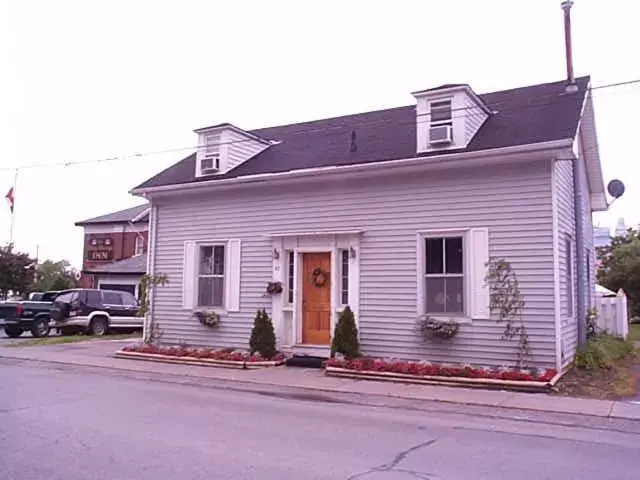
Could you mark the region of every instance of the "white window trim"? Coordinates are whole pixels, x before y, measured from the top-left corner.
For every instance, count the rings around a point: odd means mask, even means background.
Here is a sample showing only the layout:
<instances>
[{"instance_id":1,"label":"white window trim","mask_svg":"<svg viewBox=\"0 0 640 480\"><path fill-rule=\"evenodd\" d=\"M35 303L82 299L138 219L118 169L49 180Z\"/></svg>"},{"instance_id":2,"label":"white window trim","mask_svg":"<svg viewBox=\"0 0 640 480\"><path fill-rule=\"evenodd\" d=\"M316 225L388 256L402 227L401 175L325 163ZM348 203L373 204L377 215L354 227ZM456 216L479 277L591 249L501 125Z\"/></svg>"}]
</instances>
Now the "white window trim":
<instances>
[{"instance_id":1,"label":"white window trim","mask_svg":"<svg viewBox=\"0 0 640 480\"><path fill-rule=\"evenodd\" d=\"M242 243L240 239L209 239L205 240L189 240L184 242L183 272L182 279L182 310L204 309L221 314L227 314L231 312L239 312L241 297L240 287L242 264ZM224 307L199 306L197 298L198 291L199 263L200 246L215 246L220 245L225 246L225 275L223 291L224 295L223 303Z\"/></svg>"},{"instance_id":2,"label":"white window trim","mask_svg":"<svg viewBox=\"0 0 640 480\"><path fill-rule=\"evenodd\" d=\"M217 169L217 174L224 173L225 160L228 150L229 132L224 129L214 131L199 133L198 147L196 157L196 177L212 175L203 173L203 162L211 160L214 163L211 165ZM211 136L218 136L218 143L210 144L207 143L207 138ZM215 155L207 159L206 155Z\"/></svg>"},{"instance_id":3,"label":"white window trim","mask_svg":"<svg viewBox=\"0 0 640 480\"><path fill-rule=\"evenodd\" d=\"M463 273L465 277L463 289L464 315L454 314L434 314L429 317L445 320L454 320L461 324L472 323L473 320L490 320L489 297L489 291L484 279L486 272L486 264L489 260L489 230L485 228L470 227L468 228L444 229L418 231L416 238L416 252L417 298L416 309L418 318L424 318L427 313L425 303L425 266L426 261L425 238L456 236L463 236Z\"/></svg>"},{"instance_id":4,"label":"white window trim","mask_svg":"<svg viewBox=\"0 0 640 480\"><path fill-rule=\"evenodd\" d=\"M471 318L469 304L470 281L469 260L470 256L469 235L470 229L457 229L453 230L445 230L423 231L419 232L418 237L418 245L419 305L419 316L423 317L427 315L431 318L447 320L455 320L461 323L471 323ZM426 254L425 247L426 239L431 238L442 238L444 237L462 237L463 259L463 273L447 275L448 276L463 278L463 312L458 314L445 312L439 313L432 313L426 312L425 299L426 280L427 276L426 271ZM440 277L445 275L443 274L437 276Z\"/></svg>"},{"instance_id":5,"label":"white window trim","mask_svg":"<svg viewBox=\"0 0 640 480\"><path fill-rule=\"evenodd\" d=\"M139 256L144 254L145 245L145 241L144 237L140 234L137 234L135 238L134 251L134 256Z\"/></svg>"},{"instance_id":6,"label":"white window trim","mask_svg":"<svg viewBox=\"0 0 640 480\"><path fill-rule=\"evenodd\" d=\"M338 264L338 299L337 303L339 310L344 309L348 304L350 307L351 297L351 281L352 259L350 252L350 248L338 248L338 256L337 260ZM347 292L348 302L343 304L342 298L343 290L342 282L344 273L343 268L343 255L345 251L348 257L347 266Z\"/></svg>"},{"instance_id":7,"label":"white window trim","mask_svg":"<svg viewBox=\"0 0 640 480\"><path fill-rule=\"evenodd\" d=\"M450 98L446 98L434 99L429 101L429 123L430 127L434 127L442 125L449 125L453 126L453 97L448 97ZM433 105L439 103L443 103L448 102L450 106L450 112L451 114L449 119L445 120L433 120L432 117Z\"/></svg>"},{"instance_id":8,"label":"white window trim","mask_svg":"<svg viewBox=\"0 0 640 480\"><path fill-rule=\"evenodd\" d=\"M213 243L196 243L196 258L197 260L195 274L196 278L195 285L195 296L194 307L198 309L210 309L215 311L220 310L226 310L226 297L228 285L227 274L228 274L227 267L228 263L227 259L228 251L228 247L227 242L217 242ZM223 288L221 305L199 305L199 280L202 278L222 278ZM223 274L200 274L201 249L209 247L213 249L212 253L215 257L215 247L222 247L224 257Z\"/></svg>"}]
</instances>

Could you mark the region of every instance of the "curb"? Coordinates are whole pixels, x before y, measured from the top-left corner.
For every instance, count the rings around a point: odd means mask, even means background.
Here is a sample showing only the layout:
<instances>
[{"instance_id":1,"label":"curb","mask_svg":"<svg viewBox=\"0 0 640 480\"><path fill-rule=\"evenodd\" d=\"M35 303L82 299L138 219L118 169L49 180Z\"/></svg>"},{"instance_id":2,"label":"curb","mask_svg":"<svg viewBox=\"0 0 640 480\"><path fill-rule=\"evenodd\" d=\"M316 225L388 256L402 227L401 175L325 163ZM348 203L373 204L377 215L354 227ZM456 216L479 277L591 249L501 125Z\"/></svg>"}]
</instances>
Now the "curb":
<instances>
[{"instance_id":1,"label":"curb","mask_svg":"<svg viewBox=\"0 0 640 480\"><path fill-rule=\"evenodd\" d=\"M363 405L381 406L366 402L367 397L392 398L401 400L430 402L454 405L462 405L534 412L585 416L626 420L633 421L640 421L640 416L634 415L612 415L616 404L628 405L624 402L609 401L611 405L606 414L581 412L544 408L534 408L530 406L513 404L504 405L505 401L497 403L492 403L470 400L455 400L443 398L426 398L381 392L355 392L347 390L317 386L292 384L285 385L278 383L245 378L240 380L211 377L189 373L155 372L150 372L140 369L112 365L112 366L97 365L83 362L8 356L0 352L0 358L15 360L94 368L128 372L141 374L148 373L167 377L201 379L209 381L218 381L225 382L232 385L224 387L228 390L237 391L254 391L261 393L248 387L255 386L288 388L342 395L346 394L355 396L366 400L361 402L351 402ZM577 399L588 401L592 399ZM234 388L233 383L239 386Z\"/></svg>"}]
</instances>

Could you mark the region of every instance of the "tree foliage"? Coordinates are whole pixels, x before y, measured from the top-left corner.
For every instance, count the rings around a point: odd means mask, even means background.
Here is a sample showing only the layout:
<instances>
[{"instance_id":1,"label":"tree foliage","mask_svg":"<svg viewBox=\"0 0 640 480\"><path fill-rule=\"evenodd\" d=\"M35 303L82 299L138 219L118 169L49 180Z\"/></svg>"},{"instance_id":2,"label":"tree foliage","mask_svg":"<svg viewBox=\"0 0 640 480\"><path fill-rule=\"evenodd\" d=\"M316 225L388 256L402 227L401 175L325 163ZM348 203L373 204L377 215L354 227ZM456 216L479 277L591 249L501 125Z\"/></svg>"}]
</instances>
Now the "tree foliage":
<instances>
[{"instance_id":1,"label":"tree foliage","mask_svg":"<svg viewBox=\"0 0 640 480\"><path fill-rule=\"evenodd\" d=\"M334 358L336 353L340 353L348 359L355 358L360 356L360 347L357 328L354 315L349 306L346 306L340 315L336 324L333 337L331 344L331 357Z\"/></svg>"},{"instance_id":2,"label":"tree foliage","mask_svg":"<svg viewBox=\"0 0 640 480\"><path fill-rule=\"evenodd\" d=\"M632 316L640 316L640 230L630 228L624 235L613 237L609 246L597 247L597 256L599 263L599 268L597 273L598 283L615 292L622 288L629 299Z\"/></svg>"},{"instance_id":3,"label":"tree foliage","mask_svg":"<svg viewBox=\"0 0 640 480\"><path fill-rule=\"evenodd\" d=\"M276 355L276 339L273 325L271 319L264 309L262 309L257 311L249 342L251 355L252 354L258 351L263 358L270 358Z\"/></svg>"},{"instance_id":4,"label":"tree foliage","mask_svg":"<svg viewBox=\"0 0 640 480\"><path fill-rule=\"evenodd\" d=\"M14 251L12 243L4 247L0 247L0 297L5 300L9 294L18 295L23 295L29 290L34 280L35 270L35 261L26 253L18 252Z\"/></svg>"},{"instance_id":5,"label":"tree foliage","mask_svg":"<svg viewBox=\"0 0 640 480\"><path fill-rule=\"evenodd\" d=\"M67 260L63 260L56 262L50 260L46 260L37 266L37 271L35 275L36 279L31 288L31 291L35 291L42 292L54 290L55 291L75 288L79 285L76 279L76 271Z\"/></svg>"}]
</instances>

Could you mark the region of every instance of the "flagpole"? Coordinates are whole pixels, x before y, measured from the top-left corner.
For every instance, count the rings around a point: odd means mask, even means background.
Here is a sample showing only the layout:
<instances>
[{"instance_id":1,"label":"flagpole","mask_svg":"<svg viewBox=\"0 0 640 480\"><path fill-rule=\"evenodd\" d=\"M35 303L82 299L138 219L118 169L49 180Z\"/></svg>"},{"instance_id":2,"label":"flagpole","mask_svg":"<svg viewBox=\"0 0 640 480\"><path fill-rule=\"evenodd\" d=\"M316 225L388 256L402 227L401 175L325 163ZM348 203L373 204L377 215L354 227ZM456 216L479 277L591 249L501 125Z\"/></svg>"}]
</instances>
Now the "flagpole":
<instances>
[{"instance_id":1,"label":"flagpole","mask_svg":"<svg viewBox=\"0 0 640 480\"><path fill-rule=\"evenodd\" d=\"M10 231L9 240L9 244L12 245L13 243L14 220L15 214L15 201L12 209L11 210ZM18 176L18 169L16 168L14 176L13 189L13 195L15 199L15 196L16 188Z\"/></svg>"}]
</instances>

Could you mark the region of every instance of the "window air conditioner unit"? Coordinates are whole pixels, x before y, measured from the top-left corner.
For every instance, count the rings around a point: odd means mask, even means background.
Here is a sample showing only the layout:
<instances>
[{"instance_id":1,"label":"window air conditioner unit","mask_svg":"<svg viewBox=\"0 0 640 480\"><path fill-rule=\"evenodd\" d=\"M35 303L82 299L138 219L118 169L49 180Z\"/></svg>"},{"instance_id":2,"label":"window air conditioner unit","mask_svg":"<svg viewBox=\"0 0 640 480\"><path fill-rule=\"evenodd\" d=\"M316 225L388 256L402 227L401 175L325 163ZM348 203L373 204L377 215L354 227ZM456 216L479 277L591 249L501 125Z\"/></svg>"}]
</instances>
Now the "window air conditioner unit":
<instances>
[{"instance_id":1,"label":"window air conditioner unit","mask_svg":"<svg viewBox=\"0 0 640 480\"><path fill-rule=\"evenodd\" d=\"M429 134L430 144L438 145L449 144L452 142L452 125L439 125L430 127Z\"/></svg>"},{"instance_id":2,"label":"window air conditioner unit","mask_svg":"<svg viewBox=\"0 0 640 480\"><path fill-rule=\"evenodd\" d=\"M200 161L201 173L202 175L209 174L218 173L219 169L219 156L216 154L205 155Z\"/></svg>"}]
</instances>

